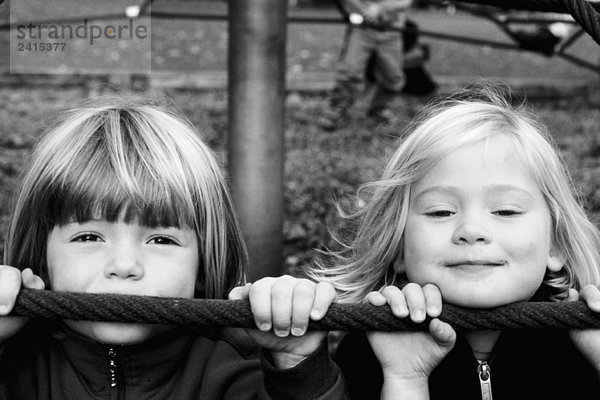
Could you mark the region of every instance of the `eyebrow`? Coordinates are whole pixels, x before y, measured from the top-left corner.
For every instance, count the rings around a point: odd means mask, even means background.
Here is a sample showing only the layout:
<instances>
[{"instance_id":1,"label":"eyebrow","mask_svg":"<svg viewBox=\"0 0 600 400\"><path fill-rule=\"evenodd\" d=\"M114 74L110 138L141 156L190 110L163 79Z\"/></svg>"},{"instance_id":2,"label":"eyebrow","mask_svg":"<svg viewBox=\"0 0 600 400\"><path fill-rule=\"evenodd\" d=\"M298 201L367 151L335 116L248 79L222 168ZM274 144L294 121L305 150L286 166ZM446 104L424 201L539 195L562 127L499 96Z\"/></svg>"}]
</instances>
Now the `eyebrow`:
<instances>
[{"instance_id":1,"label":"eyebrow","mask_svg":"<svg viewBox=\"0 0 600 400\"><path fill-rule=\"evenodd\" d=\"M494 185L489 185L484 187L484 193L487 195L491 195L504 194L509 192L513 192L520 196L525 197L532 200L534 197L530 192L517 186L509 184L496 184ZM438 193L447 194L455 196L460 193L461 189L455 186L438 185L429 187L416 194L415 195L414 199L417 200L422 197L431 193Z\"/></svg>"}]
</instances>

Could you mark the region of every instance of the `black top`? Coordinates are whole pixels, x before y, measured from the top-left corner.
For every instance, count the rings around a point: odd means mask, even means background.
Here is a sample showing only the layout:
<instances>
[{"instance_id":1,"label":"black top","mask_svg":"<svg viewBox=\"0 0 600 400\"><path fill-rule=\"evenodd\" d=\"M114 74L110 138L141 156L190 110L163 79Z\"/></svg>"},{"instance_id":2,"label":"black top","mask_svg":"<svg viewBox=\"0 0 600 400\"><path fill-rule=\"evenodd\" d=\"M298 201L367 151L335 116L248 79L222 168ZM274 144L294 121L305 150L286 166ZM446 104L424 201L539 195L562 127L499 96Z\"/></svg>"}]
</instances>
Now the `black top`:
<instances>
[{"instance_id":1,"label":"black top","mask_svg":"<svg viewBox=\"0 0 600 400\"><path fill-rule=\"evenodd\" d=\"M585 399L600 399L600 383L596 371L572 343L566 331L515 331L503 332L495 347L489 362L493 397L494 400L542 399L546 400ZM481 400L481 389L477 368L478 364L468 344L459 333L456 345L453 349L433 372L429 379L430 399L435 400L442 399ZM379 399L383 380L381 368L364 334L357 332L348 334L341 342L336 353L335 359L345 375L347 388L351 399Z\"/></svg>"},{"instance_id":2,"label":"black top","mask_svg":"<svg viewBox=\"0 0 600 400\"><path fill-rule=\"evenodd\" d=\"M128 346L110 346L96 342L71 330L61 323L46 321L31 321L14 337L4 343L0 360L0 400L83 400L87 399L176 400L249 400L253 399L302 400L308 399L331 400L345 399L344 383L338 368L331 362L325 345L293 369L277 370L267 358L261 359L261 350L242 329L177 328L157 336L144 343Z\"/></svg>"}]
</instances>

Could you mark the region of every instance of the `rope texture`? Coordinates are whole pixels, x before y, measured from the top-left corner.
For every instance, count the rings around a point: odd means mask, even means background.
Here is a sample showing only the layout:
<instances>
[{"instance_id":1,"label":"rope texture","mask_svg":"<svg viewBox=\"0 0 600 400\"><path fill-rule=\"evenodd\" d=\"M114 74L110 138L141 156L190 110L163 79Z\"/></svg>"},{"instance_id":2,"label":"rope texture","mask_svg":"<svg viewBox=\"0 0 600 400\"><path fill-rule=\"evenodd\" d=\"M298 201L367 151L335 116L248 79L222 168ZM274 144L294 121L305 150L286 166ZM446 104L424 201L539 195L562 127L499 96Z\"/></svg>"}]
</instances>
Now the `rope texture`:
<instances>
[{"instance_id":1,"label":"rope texture","mask_svg":"<svg viewBox=\"0 0 600 400\"><path fill-rule=\"evenodd\" d=\"M155 323L174 325L203 326L225 326L251 328L255 327L249 303L245 301L169 298L108 294L92 294L22 289L16 300L12 315L58 319L124 322ZM456 329L470 330L487 329L571 329L600 328L600 313L595 314L582 302L531 302L514 304L490 310L474 310L445 305L440 319L449 323ZM326 316L320 321L311 321L309 328L315 330L340 330L344 331L361 330L395 331L402 330L427 330L428 321L417 325L408 319L398 319L392 315L389 307L378 307L367 304L332 304Z\"/></svg>"},{"instance_id":2,"label":"rope texture","mask_svg":"<svg viewBox=\"0 0 600 400\"><path fill-rule=\"evenodd\" d=\"M583 0L563 0L566 6L568 11L587 33L600 45L600 13L590 2Z\"/></svg>"}]
</instances>

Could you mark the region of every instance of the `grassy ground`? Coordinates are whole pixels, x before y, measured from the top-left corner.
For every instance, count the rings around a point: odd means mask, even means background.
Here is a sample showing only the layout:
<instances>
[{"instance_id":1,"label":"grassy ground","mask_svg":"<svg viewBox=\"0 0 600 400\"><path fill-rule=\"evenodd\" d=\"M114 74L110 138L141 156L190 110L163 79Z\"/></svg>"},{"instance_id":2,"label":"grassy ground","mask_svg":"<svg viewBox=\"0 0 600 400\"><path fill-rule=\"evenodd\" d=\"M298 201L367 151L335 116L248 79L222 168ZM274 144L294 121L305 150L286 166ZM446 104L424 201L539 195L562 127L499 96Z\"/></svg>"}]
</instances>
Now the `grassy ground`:
<instances>
[{"instance_id":1,"label":"grassy ground","mask_svg":"<svg viewBox=\"0 0 600 400\"><path fill-rule=\"evenodd\" d=\"M288 98L287 129L285 133L286 146L285 209L284 235L286 262L285 267L292 270L300 264L310 261L314 255L313 249L331 243L327 228L336 226L337 220L333 200L342 200L353 194L361 182L377 178L386 158L396 146L398 136L419 104L407 103L407 107L399 112L399 122L390 126L378 126L368 120L358 111L346 127L331 133L322 132L314 123L323 108L325 100L321 97L292 94ZM18 184L18 175L27 164L27 156L36 139L58 112L77 104L88 93L82 88L14 88L0 88L0 186L0 223L6 228L11 198ZM600 109L591 106L583 99L572 98L552 101L537 100L533 104L549 127L585 199L586 206L595 220L600 212L600 139L597 134L597 124L600 119ZM204 134L211 146L223 156L226 139L226 93L221 91L205 92L173 92L166 93ZM0 242L4 242L6 232L4 228L0 232Z\"/></svg>"}]
</instances>

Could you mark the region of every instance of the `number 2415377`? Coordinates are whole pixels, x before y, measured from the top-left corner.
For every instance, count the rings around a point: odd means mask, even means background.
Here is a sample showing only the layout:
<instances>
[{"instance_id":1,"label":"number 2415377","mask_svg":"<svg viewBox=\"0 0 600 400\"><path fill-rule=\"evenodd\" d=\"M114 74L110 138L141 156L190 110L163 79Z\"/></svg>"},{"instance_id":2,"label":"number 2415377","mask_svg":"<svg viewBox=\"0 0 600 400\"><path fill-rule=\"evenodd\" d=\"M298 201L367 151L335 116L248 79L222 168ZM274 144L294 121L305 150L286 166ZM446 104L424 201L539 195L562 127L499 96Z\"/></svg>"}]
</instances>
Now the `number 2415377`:
<instances>
[{"instance_id":1,"label":"number 2415377","mask_svg":"<svg viewBox=\"0 0 600 400\"><path fill-rule=\"evenodd\" d=\"M66 47L66 43L63 42L59 43L32 42L31 42L27 43L17 43L17 50L20 51L36 52L39 51L41 52L46 51L50 52L55 51L63 51Z\"/></svg>"}]
</instances>

